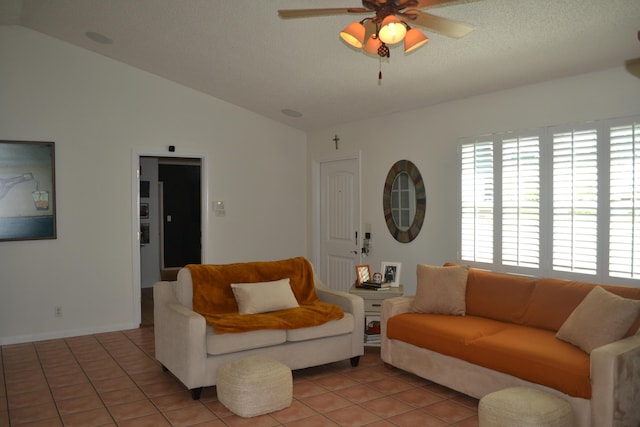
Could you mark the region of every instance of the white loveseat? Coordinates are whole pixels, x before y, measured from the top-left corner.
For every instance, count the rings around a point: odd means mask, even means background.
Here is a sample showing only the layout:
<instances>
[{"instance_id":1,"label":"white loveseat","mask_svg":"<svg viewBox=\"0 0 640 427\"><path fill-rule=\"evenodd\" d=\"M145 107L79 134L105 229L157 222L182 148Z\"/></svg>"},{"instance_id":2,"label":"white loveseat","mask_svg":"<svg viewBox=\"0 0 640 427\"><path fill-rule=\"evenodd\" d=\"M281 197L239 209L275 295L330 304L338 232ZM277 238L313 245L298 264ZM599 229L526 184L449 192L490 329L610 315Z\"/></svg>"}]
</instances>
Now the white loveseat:
<instances>
[{"instance_id":1,"label":"white loveseat","mask_svg":"<svg viewBox=\"0 0 640 427\"><path fill-rule=\"evenodd\" d=\"M352 366L357 366L360 357L363 353L364 305L361 297L330 289L314 273L315 291L321 301L339 306L344 312L344 317L318 326L286 330L274 329L232 333L216 334L213 328L207 324L203 316L193 311L192 296L193 285L190 269L184 268L179 271L176 282L161 281L154 285L154 311L155 353L156 359L191 391L194 399L199 398L202 387L216 385L216 370L223 363L250 355L258 354L276 359L292 369L299 369L349 359Z\"/></svg>"}]
</instances>

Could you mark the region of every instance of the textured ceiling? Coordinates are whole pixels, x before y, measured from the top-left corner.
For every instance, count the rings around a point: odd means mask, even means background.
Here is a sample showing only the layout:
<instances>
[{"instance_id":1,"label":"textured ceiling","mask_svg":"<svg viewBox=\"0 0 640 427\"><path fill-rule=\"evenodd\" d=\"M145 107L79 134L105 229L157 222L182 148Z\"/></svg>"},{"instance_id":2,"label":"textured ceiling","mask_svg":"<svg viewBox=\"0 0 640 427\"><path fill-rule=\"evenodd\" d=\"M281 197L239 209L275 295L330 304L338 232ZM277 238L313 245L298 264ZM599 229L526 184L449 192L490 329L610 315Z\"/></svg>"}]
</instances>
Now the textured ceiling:
<instances>
[{"instance_id":1,"label":"textured ceiling","mask_svg":"<svg viewBox=\"0 0 640 427\"><path fill-rule=\"evenodd\" d=\"M350 23L367 15L321 17L283 20L277 16L277 9L347 7L362 6L357 0L0 0L0 24L19 24L171 80L302 130L311 130L417 108L506 88L623 65L627 61L640 57L640 0L482 0L428 9L430 13L472 25L476 29L463 39L452 39L429 32L430 42L409 55L404 54L401 47L391 48L391 59L382 61L354 50L341 41L337 33ZM97 32L113 40L113 44L99 44L84 36L87 31ZM303 117L293 118L282 114L282 109L299 110ZM382 83L377 82L380 65L383 72Z\"/></svg>"}]
</instances>

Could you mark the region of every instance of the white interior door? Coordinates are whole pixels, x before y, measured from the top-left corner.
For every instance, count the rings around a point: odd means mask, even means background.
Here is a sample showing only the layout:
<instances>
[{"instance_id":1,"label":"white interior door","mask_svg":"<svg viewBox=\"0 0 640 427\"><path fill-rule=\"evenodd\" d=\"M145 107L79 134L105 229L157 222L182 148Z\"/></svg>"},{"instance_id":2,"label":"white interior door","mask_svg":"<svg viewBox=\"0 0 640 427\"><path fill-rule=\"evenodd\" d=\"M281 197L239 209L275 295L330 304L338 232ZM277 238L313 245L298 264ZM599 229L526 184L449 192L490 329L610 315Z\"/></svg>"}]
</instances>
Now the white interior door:
<instances>
[{"instance_id":1,"label":"white interior door","mask_svg":"<svg viewBox=\"0 0 640 427\"><path fill-rule=\"evenodd\" d=\"M344 159L320 163L320 246L321 276L327 285L334 289L348 291L355 280L355 267L360 260L360 246L361 238L359 230L360 220L360 198L359 169L357 159Z\"/></svg>"}]
</instances>

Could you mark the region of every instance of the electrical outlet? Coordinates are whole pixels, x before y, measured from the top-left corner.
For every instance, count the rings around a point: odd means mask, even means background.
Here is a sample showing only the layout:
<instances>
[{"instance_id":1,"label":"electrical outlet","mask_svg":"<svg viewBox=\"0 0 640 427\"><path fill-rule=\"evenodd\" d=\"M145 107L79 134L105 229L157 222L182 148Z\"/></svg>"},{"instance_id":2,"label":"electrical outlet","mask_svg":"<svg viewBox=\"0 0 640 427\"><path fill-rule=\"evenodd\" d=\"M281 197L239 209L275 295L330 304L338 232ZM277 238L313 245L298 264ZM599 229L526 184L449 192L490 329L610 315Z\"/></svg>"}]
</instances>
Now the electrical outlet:
<instances>
[{"instance_id":1,"label":"electrical outlet","mask_svg":"<svg viewBox=\"0 0 640 427\"><path fill-rule=\"evenodd\" d=\"M54 309L54 316L58 318L62 317L62 307L60 306L55 306Z\"/></svg>"}]
</instances>

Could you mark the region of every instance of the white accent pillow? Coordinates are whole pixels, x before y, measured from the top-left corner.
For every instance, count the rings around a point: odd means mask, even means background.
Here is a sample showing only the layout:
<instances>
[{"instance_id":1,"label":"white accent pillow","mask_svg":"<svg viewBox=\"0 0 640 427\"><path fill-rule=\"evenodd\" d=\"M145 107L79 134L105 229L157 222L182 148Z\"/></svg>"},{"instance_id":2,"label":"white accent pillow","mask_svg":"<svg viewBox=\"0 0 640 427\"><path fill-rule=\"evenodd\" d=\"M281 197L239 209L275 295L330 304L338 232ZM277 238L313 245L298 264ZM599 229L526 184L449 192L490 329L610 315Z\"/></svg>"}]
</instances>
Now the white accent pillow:
<instances>
[{"instance_id":1,"label":"white accent pillow","mask_svg":"<svg viewBox=\"0 0 640 427\"><path fill-rule=\"evenodd\" d=\"M595 286L569 316L557 332L556 337L580 348L590 354L592 350L623 338L640 313L640 301L621 297L606 290L599 286Z\"/></svg>"},{"instance_id":2,"label":"white accent pillow","mask_svg":"<svg viewBox=\"0 0 640 427\"><path fill-rule=\"evenodd\" d=\"M240 314L256 314L298 307L299 305L291 288L289 278L268 282L244 283L230 285L234 294Z\"/></svg>"}]
</instances>

